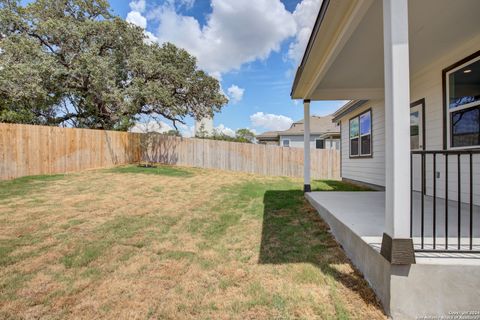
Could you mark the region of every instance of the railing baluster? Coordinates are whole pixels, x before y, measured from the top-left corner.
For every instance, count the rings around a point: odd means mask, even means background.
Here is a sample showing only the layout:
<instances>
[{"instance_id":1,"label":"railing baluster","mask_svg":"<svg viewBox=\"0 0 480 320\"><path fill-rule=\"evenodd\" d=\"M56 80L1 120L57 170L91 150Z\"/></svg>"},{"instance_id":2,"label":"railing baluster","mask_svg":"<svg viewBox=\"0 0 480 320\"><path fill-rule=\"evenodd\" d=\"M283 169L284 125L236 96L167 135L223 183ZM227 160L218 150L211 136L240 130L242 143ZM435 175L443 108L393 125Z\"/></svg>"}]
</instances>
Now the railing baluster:
<instances>
[{"instance_id":1,"label":"railing baluster","mask_svg":"<svg viewBox=\"0 0 480 320\"><path fill-rule=\"evenodd\" d=\"M437 248L436 247L436 153L433 153L433 249Z\"/></svg>"},{"instance_id":2,"label":"railing baluster","mask_svg":"<svg viewBox=\"0 0 480 320\"><path fill-rule=\"evenodd\" d=\"M458 250L460 250L461 246L461 173L460 175L461 169L461 156L459 153L457 156L457 170L458 182L457 180L458 186L458 202L457 207L458 213L457 211L458 217L457 216L458 229Z\"/></svg>"},{"instance_id":3,"label":"railing baluster","mask_svg":"<svg viewBox=\"0 0 480 320\"><path fill-rule=\"evenodd\" d=\"M469 228L470 226L469 233L469 238L470 236L469 243L469 247L471 251L473 248L473 155L471 152L469 155L469 161L470 169L469 173L470 177L470 197L469 202L470 200L469 207L469 211L470 216L469 217L470 223Z\"/></svg>"},{"instance_id":4,"label":"railing baluster","mask_svg":"<svg viewBox=\"0 0 480 320\"><path fill-rule=\"evenodd\" d=\"M424 205L425 185L425 155L423 152L421 155L421 169L422 173L421 188L421 248L424 249Z\"/></svg>"},{"instance_id":5,"label":"railing baluster","mask_svg":"<svg viewBox=\"0 0 480 320\"><path fill-rule=\"evenodd\" d=\"M462 253L480 253L480 250L475 248L474 241L475 243L474 216L474 201L475 197L474 190L474 155L480 155L480 150L416 150L411 152L410 165L411 163L411 187L410 222L410 235L412 239L415 234L414 231L420 229L420 247L414 250L417 252L439 252ZM450 220L449 213L449 160L450 156L456 156L457 166L451 165L457 172L457 197L451 199L457 202L457 217L451 216L452 224L457 221L457 244L453 243L449 245L449 224ZM441 198L444 195L439 195L437 189L437 180L441 176L437 176L438 164L437 165L438 155L445 157L445 190L444 199L438 199L440 204L444 201L445 227L444 225L445 239L445 247L437 242L437 235L441 241L441 237L438 233L437 223L443 219L437 216L437 197ZM425 219L430 219L430 217L425 217L425 207L429 201L426 197L427 185L427 177L426 170L427 158L430 153L432 156L432 165L433 179L432 184L433 188L432 193L433 197L432 212L432 231L433 235L432 240L432 245L431 247L425 239ZM417 207L416 196L419 190L414 188L414 178L418 178L418 174L413 172L414 168L413 164L417 163L413 156L420 155L421 167L421 181L420 208ZM462 161L468 155L469 164L468 182L462 180L462 170L468 170ZM462 189L466 193L466 186L462 186L462 182L469 183L469 193L462 197ZM468 230L462 231L462 221L465 224L469 223ZM465 237L469 237L467 245L467 240L462 241L462 233L463 231ZM420 227L413 224L420 222ZM466 217L461 217L464 212ZM467 210L467 200L469 206ZM416 216L414 212L419 212ZM441 167L439 171L444 170Z\"/></svg>"},{"instance_id":6,"label":"railing baluster","mask_svg":"<svg viewBox=\"0 0 480 320\"><path fill-rule=\"evenodd\" d=\"M448 250L448 154L445 154L445 250Z\"/></svg>"}]
</instances>

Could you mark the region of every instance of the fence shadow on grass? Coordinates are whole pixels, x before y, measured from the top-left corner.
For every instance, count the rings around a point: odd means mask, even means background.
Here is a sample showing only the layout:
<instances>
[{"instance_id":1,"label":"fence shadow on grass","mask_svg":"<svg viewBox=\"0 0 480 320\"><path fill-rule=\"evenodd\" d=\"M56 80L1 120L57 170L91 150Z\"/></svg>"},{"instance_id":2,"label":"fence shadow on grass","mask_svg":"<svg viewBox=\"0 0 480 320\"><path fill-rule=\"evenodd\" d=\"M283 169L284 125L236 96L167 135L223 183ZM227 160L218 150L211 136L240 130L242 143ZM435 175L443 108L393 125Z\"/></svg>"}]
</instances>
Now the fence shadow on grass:
<instances>
[{"instance_id":1,"label":"fence shadow on grass","mask_svg":"<svg viewBox=\"0 0 480 320\"><path fill-rule=\"evenodd\" d=\"M351 290L357 292L366 303L379 306L373 291L357 270L353 273L341 273L334 265L350 263L345 254L329 232L329 227L320 217L316 211L307 203L301 190L270 190L265 192L264 199L264 209L261 244L259 258L259 264L274 264L309 263L319 268L325 275L329 275Z\"/></svg>"}]
</instances>

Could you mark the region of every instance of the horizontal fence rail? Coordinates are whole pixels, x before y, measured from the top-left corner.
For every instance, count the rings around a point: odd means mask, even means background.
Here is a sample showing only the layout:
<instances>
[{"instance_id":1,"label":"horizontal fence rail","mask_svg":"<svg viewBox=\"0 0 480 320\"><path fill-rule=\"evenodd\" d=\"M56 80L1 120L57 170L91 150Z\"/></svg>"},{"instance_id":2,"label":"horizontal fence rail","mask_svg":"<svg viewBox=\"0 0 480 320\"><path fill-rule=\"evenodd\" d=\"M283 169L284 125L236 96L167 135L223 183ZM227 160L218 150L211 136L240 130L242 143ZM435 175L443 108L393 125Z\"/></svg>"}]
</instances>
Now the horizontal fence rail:
<instances>
[{"instance_id":1,"label":"horizontal fence rail","mask_svg":"<svg viewBox=\"0 0 480 320\"><path fill-rule=\"evenodd\" d=\"M11 179L31 175L64 173L136 163L148 158L158 163L220 169L276 176L303 177L303 149L241 143L213 140L172 137L164 135L154 135L153 143L147 134L97 130L54 127L0 123L0 180ZM340 153L336 150L315 150L311 151L311 176L315 179L340 179Z\"/></svg>"},{"instance_id":2,"label":"horizontal fence rail","mask_svg":"<svg viewBox=\"0 0 480 320\"><path fill-rule=\"evenodd\" d=\"M411 182L410 231L410 236L414 239L415 250L419 252L445 252L468 253L480 253L480 213L478 189L480 170L479 164L480 160L480 150L428 150L428 151L411 151Z\"/></svg>"},{"instance_id":3,"label":"horizontal fence rail","mask_svg":"<svg viewBox=\"0 0 480 320\"><path fill-rule=\"evenodd\" d=\"M231 142L205 139L183 138L162 135L158 135L156 141L152 144L153 148L149 148L148 155L144 153L144 159L151 158L153 162L175 165L191 166L243 172L274 176L303 177L303 148L288 148L268 145ZM316 179L340 179L340 154L338 150L314 149L311 153L311 178Z\"/></svg>"},{"instance_id":4,"label":"horizontal fence rail","mask_svg":"<svg viewBox=\"0 0 480 320\"><path fill-rule=\"evenodd\" d=\"M17 178L24 176L46 174L55 174L79 171L87 169L102 168L137 162L141 159L140 140L140 135L135 133L111 131L54 127L0 123L0 180Z\"/></svg>"}]
</instances>

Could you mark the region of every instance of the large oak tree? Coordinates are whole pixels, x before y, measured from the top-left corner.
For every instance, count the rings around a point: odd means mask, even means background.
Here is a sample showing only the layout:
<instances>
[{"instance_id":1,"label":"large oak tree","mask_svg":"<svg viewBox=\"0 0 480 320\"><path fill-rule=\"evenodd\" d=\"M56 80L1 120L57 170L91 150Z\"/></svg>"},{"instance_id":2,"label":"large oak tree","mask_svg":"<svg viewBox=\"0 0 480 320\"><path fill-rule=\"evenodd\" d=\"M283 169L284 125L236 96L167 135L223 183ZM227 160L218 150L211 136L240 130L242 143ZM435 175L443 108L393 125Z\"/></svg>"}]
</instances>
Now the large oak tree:
<instances>
[{"instance_id":1,"label":"large oak tree","mask_svg":"<svg viewBox=\"0 0 480 320\"><path fill-rule=\"evenodd\" d=\"M0 0L0 121L52 125L67 125L77 127L123 130L129 129L141 114L160 115L172 121L174 126L188 116L200 119L219 111L227 102L216 79L198 69L195 58L185 51L167 43L162 45L148 43L143 30L112 14L107 0L37 0L25 6L20 5L19 0Z\"/></svg>"}]
</instances>

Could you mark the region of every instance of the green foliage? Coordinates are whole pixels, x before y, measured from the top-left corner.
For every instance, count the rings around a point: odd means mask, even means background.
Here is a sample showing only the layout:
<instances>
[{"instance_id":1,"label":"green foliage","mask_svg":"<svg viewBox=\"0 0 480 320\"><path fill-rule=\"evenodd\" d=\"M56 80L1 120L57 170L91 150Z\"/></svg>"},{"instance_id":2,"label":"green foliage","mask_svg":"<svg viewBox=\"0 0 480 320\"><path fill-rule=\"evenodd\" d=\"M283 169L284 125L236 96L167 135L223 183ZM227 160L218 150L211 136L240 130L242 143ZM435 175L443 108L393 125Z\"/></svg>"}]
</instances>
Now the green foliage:
<instances>
[{"instance_id":1,"label":"green foliage","mask_svg":"<svg viewBox=\"0 0 480 320\"><path fill-rule=\"evenodd\" d=\"M106 0L37 0L23 7L18 0L0 0L0 121L53 125L70 125L76 127L128 130L140 114L158 114L172 121L174 125L188 115L199 119L219 111L228 102L221 92L218 81L197 68L196 61L189 53L170 44L161 45L148 43L143 30L113 15Z\"/></svg>"},{"instance_id":2,"label":"green foliage","mask_svg":"<svg viewBox=\"0 0 480 320\"><path fill-rule=\"evenodd\" d=\"M181 137L181 135L179 131L177 130L171 129L173 130L170 130L163 134L165 135L172 136Z\"/></svg>"},{"instance_id":3,"label":"green foliage","mask_svg":"<svg viewBox=\"0 0 480 320\"><path fill-rule=\"evenodd\" d=\"M255 134L250 130L245 128L243 129L238 129L236 132L236 138L240 140L244 140L240 142L247 142L252 143L255 139Z\"/></svg>"},{"instance_id":4,"label":"green foliage","mask_svg":"<svg viewBox=\"0 0 480 320\"><path fill-rule=\"evenodd\" d=\"M188 177L193 176L193 173L182 168L178 168L170 166L166 166L162 165L163 166L153 167L129 166L118 167L110 169L107 171L114 173L144 174L159 175L177 177Z\"/></svg>"},{"instance_id":5,"label":"green foliage","mask_svg":"<svg viewBox=\"0 0 480 320\"><path fill-rule=\"evenodd\" d=\"M196 131L195 136L197 138L205 139L212 138L205 128L205 125L202 123Z\"/></svg>"},{"instance_id":6,"label":"green foliage","mask_svg":"<svg viewBox=\"0 0 480 320\"><path fill-rule=\"evenodd\" d=\"M215 129L211 135L207 134L209 133L204 129L203 124L201 125L196 135L196 138L227 141L234 142L253 143L255 138L255 134L248 129L240 129L236 131L235 137L230 136L216 130Z\"/></svg>"}]
</instances>

